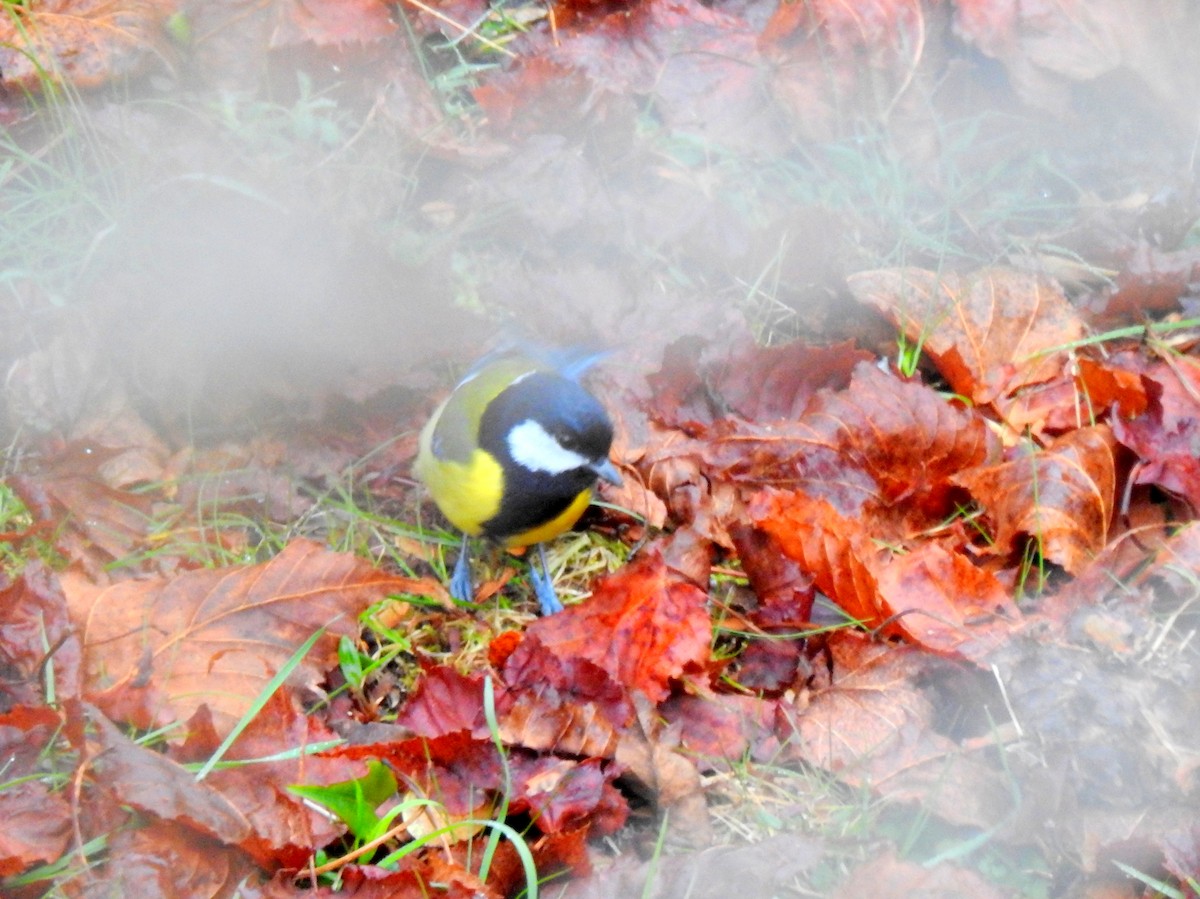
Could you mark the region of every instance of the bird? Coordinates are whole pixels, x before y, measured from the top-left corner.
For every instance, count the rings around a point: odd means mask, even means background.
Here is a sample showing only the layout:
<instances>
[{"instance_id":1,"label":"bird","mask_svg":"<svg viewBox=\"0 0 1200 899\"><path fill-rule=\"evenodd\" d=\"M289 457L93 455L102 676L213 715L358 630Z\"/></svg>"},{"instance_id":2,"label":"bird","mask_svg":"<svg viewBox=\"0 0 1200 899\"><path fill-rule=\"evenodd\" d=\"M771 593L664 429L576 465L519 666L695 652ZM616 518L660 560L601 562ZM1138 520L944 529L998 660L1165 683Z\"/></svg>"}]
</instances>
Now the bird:
<instances>
[{"instance_id":1,"label":"bird","mask_svg":"<svg viewBox=\"0 0 1200 899\"><path fill-rule=\"evenodd\" d=\"M572 527L590 504L598 480L619 486L623 481L610 456L614 428L604 407L578 380L602 354L542 348L503 350L486 356L471 368L434 412L421 432L414 472L446 519L464 535L449 586L452 598L468 603L474 596L470 568L469 540L482 535L509 548L536 547L541 573L530 558L530 579L543 616L563 610L549 574L543 544Z\"/></svg>"}]
</instances>

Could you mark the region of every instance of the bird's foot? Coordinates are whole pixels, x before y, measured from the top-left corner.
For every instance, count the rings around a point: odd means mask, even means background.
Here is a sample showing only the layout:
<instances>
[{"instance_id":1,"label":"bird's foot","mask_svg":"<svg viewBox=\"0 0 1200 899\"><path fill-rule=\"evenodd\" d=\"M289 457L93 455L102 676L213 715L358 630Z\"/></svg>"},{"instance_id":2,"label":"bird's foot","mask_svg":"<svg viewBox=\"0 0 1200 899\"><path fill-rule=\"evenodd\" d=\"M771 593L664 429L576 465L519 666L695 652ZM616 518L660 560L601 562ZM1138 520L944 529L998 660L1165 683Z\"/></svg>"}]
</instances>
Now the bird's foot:
<instances>
[{"instance_id":1,"label":"bird's foot","mask_svg":"<svg viewBox=\"0 0 1200 899\"><path fill-rule=\"evenodd\" d=\"M554 614L563 611L564 607L555 591L542 545L538 543L537 552L541 567L541 571L531 558L529 562L529 576L543 616Z\"/></svg>"},{"instance_id":2,"label":"bird's foot","mask_svg":"<svg viewBox=\"0 0 1200 899\"><path fill-rule=\"evenodd\" d=\"M453 599L460 602L474 602L474 590L470 568L470 556L468 538L464 536L460 553L454 567L449 584L449 591Z\"/></svg>"}]
</instances>

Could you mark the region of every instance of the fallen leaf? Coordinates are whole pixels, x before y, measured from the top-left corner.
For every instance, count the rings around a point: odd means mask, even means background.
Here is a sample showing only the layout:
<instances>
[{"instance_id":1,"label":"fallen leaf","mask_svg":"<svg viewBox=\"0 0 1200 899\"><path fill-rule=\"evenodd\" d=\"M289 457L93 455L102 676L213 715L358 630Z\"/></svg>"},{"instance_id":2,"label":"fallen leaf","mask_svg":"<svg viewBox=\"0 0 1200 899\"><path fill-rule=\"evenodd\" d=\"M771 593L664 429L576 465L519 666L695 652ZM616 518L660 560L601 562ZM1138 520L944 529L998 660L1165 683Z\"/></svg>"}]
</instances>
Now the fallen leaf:
<instances>
[{"instance_id":1,"label":"fallen leaf","mask_svg":"<svg viewBox=\"0 0 1200 899\"><path fill-rule=\"evenodd\" d=\"M227 845L239 845L251 835L251 824L227 798L209 784L196 782L195 775L162 754L133 742L95 708L90 708L87 716L91 727L93 767L103 788L111 792L116 802L179 824L191 830L195 836L204 836Z\"/></svg>"},{"instance_id":2,"label":"fallen leaf","mask_svg":"<svg viewBox=\"0 0 1200 899\"><path fill-rule=\"evenodd\" d=\"M864 272L850 276L849 283L855 298L878 309L902 330L910 344L922 347L954 390L980 404L991 403L1026 386L1051 380L1064 369L1065 345L1084 336L1084 324L1057 284L1038 276L1010 269L990 268L963 275L908 268Z\"/></svg>"},{"instance_id":3,"label":"fallen leaf","mask_svg":"<svg viewBox=\"0 0 1200 899\"><path fill-rule=\"evenodd\" d=\"M951 821L975 827L991 827L1014 811L1008 772L974 759L952 740L935 731L933 697L920 686L939 672L951 678L957 674L953 665L914 648L875 642L863 634L844 630L830 634L828 645L832 662L832 681L818 685L794 707L780 706L779 736L786 756L829 772L847 783L871 789L899 801L916 801Z\"/></svg>"},{"instance_id":4,"label":"fallen leaf","mask_svg":"<svg viewBox=\"0 0 1200 899\"><path fill-rule=\"evenodd\" d=\"M1139 101L1147 105L1154 101L1176 110L1189 104L1189 95L1181 89L1180 79L1195 76L1194 59L1181 48L1196 40L1196 22L1187 0L1148 0L1133 17L1123 0L1090 0L1086 3L1025 4L990 0L960 0L954 4L954 32L988 56L1000 61L1019 96L1029 104L1063 114L1077 95L1071 91L1078 84L1088 85L1122 69L1133 73L1148 94Z\"/></svg>"},{"instance_id":5,"label":"fallen leaf","mask_svg":"<svg viewBox=\"0 0 1200 899\"><path fill-rule=\"evenodd\" d=\"M361 45L389 37L397 29L388 7L382 0L323 0L313 3L296 0L278 0L274 5L278 16L276 27L271 39L272 49L309 43L320 46L344 47L348 45Z\"/></svg>"},{"instance_id":6,"label":"fallen leaf","mask_svg":"<svg viewBox=\"0 0 1200 899\"><path fill-rule=\"evenodd\" d=\"M529 634L507 660L502 675L504 688L496 703L501 737L507 744L568 755L612 759L615 754L620 732L633 719L634 711L624 689L617 685L599 665L585 659L561 657L544 646L535 635Z\"/></svg>"},{"instance_id":7,"label":"fallen leaf","mask_svg":"<svg viewBox=\"0 0 1200 899\"><path fill-rule=\"evenodd\" d=\"M32 7L8 6L0 20L0 70L8 87L33 91L39 89L43 78L80 87L97 86L114 78L139 74L151 64L165 57L163 21L176 10L176 4L167 0L46 0Z\"/></svg>"},{"instance_id":8,"label":"fallen leaf","mask_svg":"<svg viewBox=\"0 0 1200 899\"><path fill-rule=\"evenodd\" d=\"M882 855L873 857L853 870L850 875L832 895L838 899L855 899L867 895L877 899L908 899L917 895L929 899L951 899L968 896L978 899L1002 899L1010 894L1002 892L976 870L943 862L932 866L901 859L891 850Z\"/></svg>"},{"instance_id":9,"label":"fallen leaf","mask_svg":"<svg viewBox=\"0 0 1200 899\"><path fill-rule=\"evenodd\" d=\"M622 570L595 583L591 599L552 616L539 619L526 632L562 660L582 659L591 662L627 688L643 692L655 702L668 695L671 681L691 669L698 669L708 660L711 632L706 593L666 567L660 548L649 546Z\"/></svg>"},{"instance_id":10,"label":"fallen leaf","mask_svg":"<svg viewBox=\"0 0 1200 899\"><path fill-rule=\"evenodd\" d=\"M315 743L336 742L336 735L315 716L305 714L287 688L277 691L225 752L225 761L255 760L249 765L214 768L201 783L219 796L225 806L231 806L249 826L249 832L236 845L269 871L280 866L298 868L307 863L314 848L331 842L346 832L343 826L287 790L293 784L328 786L363 776L364 768L354 757L331 754L309 754L303 750ZM207 762L223 740L206 705L186 722L187 738L182 744L168 748L171 759L177 762ZM296 756L262 760L278 754L281 746L300 750ZM147 797L147 802L172 803L171 797ZM187 824L186 801L177 814ZM223 817L228 813L223 806L218 813Z\"/></svg>"},{"instance_id":11,"label":"fallen leaf","mask_svg":"<svg viewBox=\"0 0 1200 899\"><path fill-rule=\"evenodd\" d=\"M172 579L147 579L97 587L75 576L64 576L64 590L84 648L85 693L109 710L123 704L121 719L147 729L190 717L202 703L210 706L219 730L224 732L238 720L268 681L278 673L298 647L321 627L327 629L308 656L297 665L287 682L301 688L315 688L335 663L338 638L357 635L356 615L371 603L411 585L409 579L389 574L347 554L335 553L312 541L296 540L268 563L250 567L186 572Z\"/></svg>"},{"instance_id":12,"label":"fallen leaf","mask_svg":"<svg viewBox=\"0 0 1200 899\"><path fill-rule=\"evenodd\" d=\"M240 894L245 884L255 882L258 872L245 854L225 847L180 824L158 821L152 826L119 828L108 836L104 864L89 869L88 889L98 895L117 896L177 896L214 897Z\"/></svg>"},{"instance_id":13,"label":"fallen leaf","mask_svg":"<svg viewBox=\"0 0 1200 899\"><path fill-rule=\"evenodd\" d=\"M660 708L664 720L679 728L681 745L696 762L702 772L728 771L748 760L760 763L770 763L781 752L781 745L775 732L778 704L774 701L733 694L720 694L708 696L682 694L668 699Z\"/></svg>"},{"instance_id":14,"label":"fallen leaf","mask_svg":"<svg viewBox=\"0 0 1200 899\"><path fill-rule=\"evenodd\" d=\"M997 465L966 470L956 475L953 481L965 487L986 510L993 529L987 551L1003 554L1012 552L1020 535L1034 539L1042 556L1078 576L1108 543L1116 489L1113 433L1104 425L1070 431L1042 450L1021 452L1016 458Z\"/></svg>"},{"instance_id":15,"label":"fallen leaf","mask_svg":"<svg viewBox=\"0 0 1200 899\"><path fill-rule=\"evenodd\" d=\"M5 575L0 574L0 669L6 673L0 681L0 709L19 704L34 706L43 702L49 688L49 679L53 678L53 694L60 700L78 697L81 689L82 655L80 643L69 618L66 600L54 574L41 561L27 564L19 579L9 582Z\"/></svg>"},{"instance_id":16,"label":"fallen leaf","mask_svg":"<svg viewBox=\"0 0 1200 899\"><path fill-rule=\"evenodd\" d=\"M635 723L623 731L615 759L637 785L636 791L652 802L659 811L667 813L669 825L676 841L690 846L705 845L711 842L711 827L698 768L695 762L684 753L680 744L680 728L678 724L665 724L655 708L643 696L635 697L637 716Z\"/></svg>"},{"instance_id":17,"label":"fallen leaf","mask_svg":"<svg viewBox=\"0 0 1200 899\"><path fill-rule=\"evenodd\" d=\"M636 853L625 853L599 863L591 877L569 883L561 893L551 893L558 899L611 899L615 897L640 896L644 899L673 899L686 896L690 899L727 899L731 896L760 897L783 895L817 868L825 852L823 841L798 833L781 833L750 843L707 847L697 851L667 854L643 862Z\"/></svg>"},{"instance_id":18,"label":"fallen leaf","mask_svg":"<svg viewBox=\"0 0 1200 899\"><path fill-rule=\"evenodd\" d=\"M1135 469L1134 480L1136 484L1154 484L1181 497L1189 503L1193 511L1200 510L1200 462L1195 449L1200 442L1200 369L1185 356L1179 361L1171 365L1161 362L1150 366L1143 375L1150 385L1150 401L1144 413L1129 420L1119 416L1113 419L1112 428L1117 440L1133 451L1141 460Z\"/></svg>"},{"instance_id":19,"label":"fallen leaf","mask_svg":"<svg viewBox=\"0 0 1200 899\"><path fill-rule=\"evenodd\" d=\"M72 836L72 808L62 792L54 789L46 779L37 776L42 753L46 751L63 723L60 714L48 708L17 706L0 715L0 758L4 759L4 786L0 791L0 814L5 824L0 830L0 877L19 873L38 863L56 861L66 849Z\"/></svg>"}]
</instances>

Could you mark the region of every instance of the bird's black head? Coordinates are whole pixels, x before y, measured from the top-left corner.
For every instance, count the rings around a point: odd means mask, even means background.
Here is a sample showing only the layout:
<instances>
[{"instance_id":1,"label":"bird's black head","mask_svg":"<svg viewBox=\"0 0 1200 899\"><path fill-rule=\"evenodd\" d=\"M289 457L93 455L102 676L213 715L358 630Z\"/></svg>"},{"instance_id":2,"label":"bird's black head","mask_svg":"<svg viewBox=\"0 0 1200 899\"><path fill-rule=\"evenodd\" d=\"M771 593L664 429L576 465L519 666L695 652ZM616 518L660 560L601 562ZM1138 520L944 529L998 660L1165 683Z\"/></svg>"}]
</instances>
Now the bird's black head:
<instances>
[{"instance_id":1,"label":"bird's black head","mask_svg":"<svg viewBox=\"0 0 1200 899\"><path fill-rule=\"evenodd\" d=\"M536 372L519 379L491 402L481 421L479 442L481 447L499 459L540 475L555 477L573 473L585 485L608 473L596 470L605 463L612 444L613 430L607 414L597 399L575 381L550 372Z\"/></svg>"}]
</instances>

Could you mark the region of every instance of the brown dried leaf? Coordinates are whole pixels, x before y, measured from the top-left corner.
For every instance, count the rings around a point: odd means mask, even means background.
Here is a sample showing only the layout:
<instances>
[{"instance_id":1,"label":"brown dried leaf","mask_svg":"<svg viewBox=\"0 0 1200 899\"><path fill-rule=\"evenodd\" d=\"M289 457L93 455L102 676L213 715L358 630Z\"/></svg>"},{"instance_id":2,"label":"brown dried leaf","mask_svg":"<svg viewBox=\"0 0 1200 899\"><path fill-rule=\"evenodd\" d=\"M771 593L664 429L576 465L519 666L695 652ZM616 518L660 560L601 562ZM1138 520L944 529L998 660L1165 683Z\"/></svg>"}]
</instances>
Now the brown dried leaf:
<instances>
[{"instance_id":1,"label":"brown dried leaf","mask_svg":"<svg viewBox=\"0 0 1200 899\"><path fill-rule=\"evenodd\" d=\"M1049 381L1062 371L1065 354L1047 352L1084 336L1083 323L1058 286L1045 278L1012 269L990 268L963 275L908 268L861 272L848 278L851 289L858 301L874 306L900 328L911 343L920 344L955 390L978 403L991 403L1026 386Z\"/></svg>"},{"instance_id":2,"label":"brown dried leaf","mask_svg":"<svg viewBox=\"0 0 1200 899\"><path fill-rule=\"evenodd\" d=\"M968 489L986 510L995 530L991 549L1001 555L1011 552L1020 534L1036 539L1044 557L1078 576L1106 545L1112 516L1116 481L1113 438L1109 427L1101 425L1069 432L1042 451L993 466L973 469L956 475L955 481Z\"/></svg>"},{"instance_id":3,"label":"brown dried leaf","mask_svg":"<svg viewBox=\"0 0 1200 899\"><path fill-rule=\"evenodd\" d=\"M350 44L363 44L383 39L395 32L396 24L392 19L388 5L380 0L323 0L317 4L300 0L281 0L275 3L278 18L276 28L271 39L272 49L310 43L320 46L343 47Z\"/></svg>"},{"instance_id":4,"label":"brown dried leaf","mask_svg":"<svg viewBox=\"0 0 1200 899\"><path fill-rule=\"evenodd\" d=\"M193 774L161 754L134 743L94 707L90 707L88 716L92 729L94 767L104 788L112 792L116 801L167 820L172 820L222 843L236 845L247 839L251 832L250 823L227 798L207 784L197 782Z\"/></svg>"},{"instance_id":5,"label":"brown dried leaf","mask_svg":"<svg viewBox=\"0 0 1200 899\"><path fill-rule=\"evenodd\" d=\"M957 743L935 731L935 704L919 685L936 674L953 677L958 674L953 665L918 649L877 642L859 632L839 631L830 636L828 644L833 666L832 681L813 691L806 704L794 709L783 708L784 719L779 736L790 756L833 773L849 784L867 786L900 801L918 801L955 823L990 828L1011 808L1012 798L1006 774L965 755Z\"/></svg>"},{"instance_id":6,"label":"brown dried leaf","mask_svg":"<svg viewBox=\"0 0 1200 899\"><path fill-rule=\"evenodd\" d=\"M78 87L97 86L115 77L137 74L162 57L165 49L163 23L179 6L171 0L45 0L35 5L6 5L0 20L0 70L5 85L36 91L44 78L73 84Z\"/></svg>"},{"instance_id":7,"label":"brown dried leaf","mask_svg":"<svg viewBox=\"0 0 1200 899\"><path fill-rule=\"evenodd\" d=\"M108 711L124 707L116 717L147 729L190 717L202 703L210 707L221 732L231 726L304 641L320 628L327 629L310 654L293 671L289 682L303 688L318 684L335 661L338 637L357 634L356 615L369 604L411 585L410 580L383 572L347 554L335 553L312 541L296 540L268 563L251 567L187 572L173 579L149 579L99 588L77 577L64 577L64 588L83 643L87 693Z\"/></svg>"},{"instance_id":8,"label":"brown dried leaf","mask_svg":"<svg viewBox=\"0 0 1200 899\"><path fill-rule=\"evenodd\" d=\"M833 895L835 899L858 899L869 894L873 899L907 899L918 896L934 899L969 896L973 899L1002 899L1009 894L1003 893L975 870L944 863L930 866L901 859L891 850L883 855L874 857L858 867Z\"/></svg>"}]
</instances>

